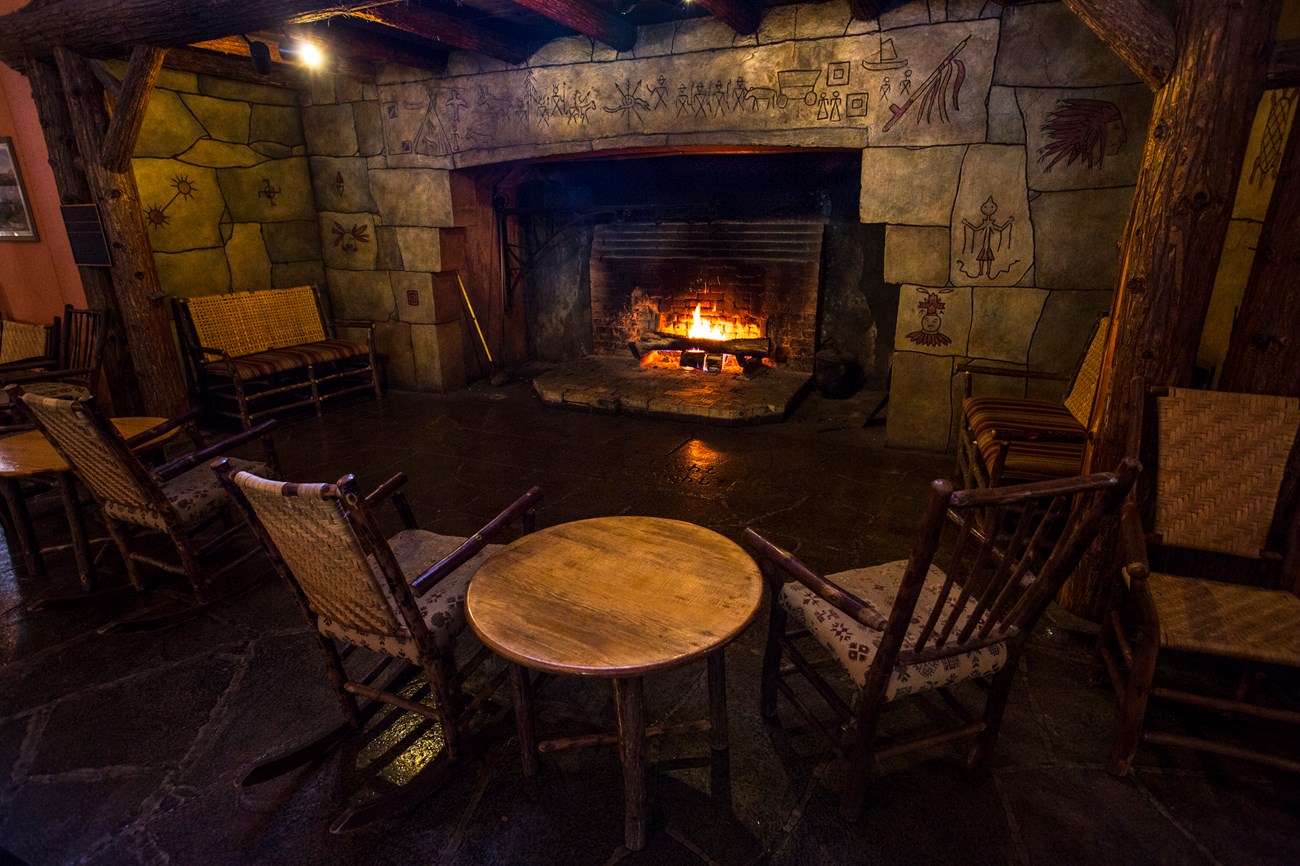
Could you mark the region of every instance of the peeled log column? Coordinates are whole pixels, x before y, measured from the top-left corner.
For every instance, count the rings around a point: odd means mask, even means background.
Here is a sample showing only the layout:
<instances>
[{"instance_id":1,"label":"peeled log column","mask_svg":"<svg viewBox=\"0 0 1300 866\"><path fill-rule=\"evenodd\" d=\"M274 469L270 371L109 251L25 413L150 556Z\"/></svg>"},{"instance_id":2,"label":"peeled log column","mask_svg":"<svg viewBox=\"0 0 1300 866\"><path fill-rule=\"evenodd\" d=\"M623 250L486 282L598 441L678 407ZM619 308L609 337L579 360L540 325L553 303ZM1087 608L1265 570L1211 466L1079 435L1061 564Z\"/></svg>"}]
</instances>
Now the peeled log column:
<instances>
[{"instance_id":1,"label":"peeled log column","mask_svg":"<svg viewBox=\"0 0 1300 866\"><path fill-rule=\"evenodd\" d=\"M25 67L50 157L50 161L61 202L65 204L89 204L92 199L87 181L77 166L78 160L75 139L58 71L48 62L28 59ZM105 312L109 324L104 351L103 382L109 394L113 415L138 415L141 411L133 365L128 349L110 274L105 268L81 266L79 270L88 306Z\"/></svg>"},{"instance_id":2,"label":"peeled log column","mask_svg":"<svg viewBox=\"0 0 1300 866\"><path fill-rule=\"evenodd\" d=\"M180 362L174 345L168 308L154 266L135 180L131 172L114 173L101 166L99 158L103 145L105 120L100 86L81 57L59 48L55 55L67 100L73 129L90 192L99 209L112 260L110 273L120 315L128 336L127 345L140 386L143 408L150 414L168 416L178 413L187 402Z\"/></svg>"},{"instance_id":3,"label":"peeled log column","mask_svg":"<svg viewBox=\"0 0 1300 866\"><path fill-rule=\"evenodd\" d=\"M1136 375L1151 385L1184 385L1189 382L1229 219L1256 105L1263 90L1277 6L1276 2L1188 0L1180 5L1177 44L1182 47L1167 85L1157 94L1133 203L1123 238L1118 283L1112 307L1112 328L1103 363L1095 425L1085 464L1095 471L1114 469L1123 455L1137 401L1131 382ZM1102 542L1090 553L1061 594L1060 601L1074 613L1097 619L1110 582L1115 579L1112 545Z\"/></svg>"}]
</instances>

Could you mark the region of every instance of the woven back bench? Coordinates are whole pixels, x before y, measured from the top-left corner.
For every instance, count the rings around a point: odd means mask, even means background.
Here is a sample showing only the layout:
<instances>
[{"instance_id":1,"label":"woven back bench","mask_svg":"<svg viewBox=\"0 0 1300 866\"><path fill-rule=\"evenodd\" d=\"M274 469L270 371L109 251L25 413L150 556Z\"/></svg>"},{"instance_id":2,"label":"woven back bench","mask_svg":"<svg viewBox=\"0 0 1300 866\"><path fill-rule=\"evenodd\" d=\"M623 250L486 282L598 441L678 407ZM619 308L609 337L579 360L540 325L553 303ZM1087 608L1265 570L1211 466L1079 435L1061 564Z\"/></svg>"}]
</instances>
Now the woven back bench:
<instances>
[{"instance_id":1,"label":"woven back bench","mask_svg":"<svg viewBox=\"0 0 1300 866\"><path fill-rule=\"evenodd\" d=\"M238 419L247 430L257 418L312 403L320 416L324 400L371 388L377 397L382 396L374 350L374 323L336 320L328 324L313 286L205 296L177 300L177 318L190 369L207 407L215 413ZM334 338L332 325L368 328L365 345Z\"/></svg>"}]
</instances>

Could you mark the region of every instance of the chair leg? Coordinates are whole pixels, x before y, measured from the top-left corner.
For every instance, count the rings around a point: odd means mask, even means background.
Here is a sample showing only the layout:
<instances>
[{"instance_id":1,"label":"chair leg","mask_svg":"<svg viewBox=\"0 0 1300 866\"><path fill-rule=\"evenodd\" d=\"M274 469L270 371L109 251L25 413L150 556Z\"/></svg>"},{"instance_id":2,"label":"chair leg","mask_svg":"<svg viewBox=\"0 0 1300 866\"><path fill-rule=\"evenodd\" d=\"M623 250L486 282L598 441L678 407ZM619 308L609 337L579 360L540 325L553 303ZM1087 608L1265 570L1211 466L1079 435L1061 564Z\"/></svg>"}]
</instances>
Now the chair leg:
<instances>
[{"instance_id":1,"label":"chair leg","mask_svg":"<svg viewBox=\"0 0 1300 866\"><path fill-rule=\"evenodd\" d=\"M200 605L206 604L205 581L198 555L187 537L179 532L169 532L176 548L181 564L185 571L190 584L195 602Z\"/></svg>"},{"instance_id":2,"label":"chair leg","mask_svg":"<svg viewBox=\"0 0 1300 866\"><path fill-rule=\"evenodd\" d=\"M788 615L779 604L779 591L773 593L767 640L762 664L760 702L760 712L763 717L770 719L776 717L778 687L780 678L781 642L785 632Z\"/></svg>"},{"instance_id":3,"label":"chair leg","mask_svg":"<svg viewBox=\"0 0 1300 866\"><path fill-rule=\"evenodd\" d=\"M103 519L107 530L123 560L128 579L134 589L138 591L143 591L145 587L138 565L132 557L129 547L129 529L121 522L104 514Z\"/></svg>"},{"instance_id":4,"label":"chair leg","mask_svg":"<svg viewBox=\"0 0 1300 866\"><path fill-rule=\"evenodd\" d=\"M1105 607L1100 623L1089 671L1089 680L1092 685L1097 686L1107 681L1109 675L1105 661L1105 654L1110 646L1115 640L1116 632L1115 619L1118 612L1118 588L1112 588L1109 600Z\"/></svg>"},{"instance_id":5,"label":"chair leg","mask_svg":"<svg viewBox=\"0 0 1300 866\"><path fill-rule=\"evenodd\" d=\"M978 735L966 759L966 769L973 777L982 774L995 745L1006 706L1017 671L1019 662L1017 658L1011 658L995 676L990 684L983 719L983 729Z\"/></svg>"},{"instance_id":6,"label":"chair leg","mask_svg":"<svg viewBox=\"0 0 1300 866\"><path fill-rule=\"evenodd\" d=\"M450 758L457 759L466 755L470 745L467 738L463 737L459 724L459 715L456 703L456 697L449 685L454 676L454 668L449 666L445 657L440 656L425 663L424 667L435 702L435 712L442 726L448 754Z\"/></svg>"},{"instance_id":7,"label":"chair leg","mask_svg":"<svg viewBox=\"0 0 1300 866\"><path fill-rule=\"evenodd\" d=\"M531 694L531 675L529 670L518 664L510 663L509 667L514 703L514 711L521 758L522 771L526 777L534 776L538 770L537 748Z\"/></svg>"},{"instance_id":8,"label":"chair leg","mask_svg":"<svg viewBox=\"0 0 1300 866\"><path fill-rule=\"evenodd\" d=\"M1129 773L1142 737L1142 731L1146 709L1154 679L1157 658L1159 649L1157 636L1144 627L1139 627L1134 643L1132 666L1128 673L1128 679L1121 693L1118 724L1106 765L1107 772L1122 777Z\"/></svg>"},{"instance_id":9,"label":"chair leg","mask_svg":"<svg viewBox=\"0 0 1300 866\"><path fill-rule=\"evenodd\" d=\"M883 708L883 695L877 700L866 700L864 695L860 695L861 704L858 715L856 737L851 749L848 783L840 802L840 815L843 820L851 822L856 821L862 812L872 772L876 731Z\"/></svg>"}]
</instances>

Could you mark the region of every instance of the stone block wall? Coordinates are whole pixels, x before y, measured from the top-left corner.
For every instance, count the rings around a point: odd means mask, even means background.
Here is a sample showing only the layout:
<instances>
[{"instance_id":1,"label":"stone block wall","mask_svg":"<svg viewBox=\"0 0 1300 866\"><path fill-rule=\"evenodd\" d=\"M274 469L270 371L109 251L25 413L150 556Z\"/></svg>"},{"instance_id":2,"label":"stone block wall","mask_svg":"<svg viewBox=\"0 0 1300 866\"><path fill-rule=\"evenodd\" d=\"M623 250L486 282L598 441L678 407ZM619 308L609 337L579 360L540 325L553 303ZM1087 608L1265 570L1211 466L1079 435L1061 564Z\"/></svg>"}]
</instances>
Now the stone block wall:
<instances>
[{"instance_id":1,"label":"stone block wall","mask_svg":"<svg viewBox=\"0 0 1300 866\"><path fill-rule=\"evenodd\" d=\"M393 165L385 149L377 87L338 76L320 75L302 95L302 118L318 212L318 228L330 296L336 316L376 321L379 350L388 356L387 381L394 388L433 391L451 391L465 384L462 307L455 271L464 265L464 231L454 227L449 171Z\"/></svg>"},{"instance_id":2,"label":"stone block wall","mask_svg":"<svg viewBox=\"0 0 1300 866\"><path fill-rule=\"evenodd\" d=\"M289 90L236 83L203 75L163 70L153 93L132 161L159 277L165 291L179 297L324 283L324 273L316 210L296 93Z\"/></svg>"}]
</instances>

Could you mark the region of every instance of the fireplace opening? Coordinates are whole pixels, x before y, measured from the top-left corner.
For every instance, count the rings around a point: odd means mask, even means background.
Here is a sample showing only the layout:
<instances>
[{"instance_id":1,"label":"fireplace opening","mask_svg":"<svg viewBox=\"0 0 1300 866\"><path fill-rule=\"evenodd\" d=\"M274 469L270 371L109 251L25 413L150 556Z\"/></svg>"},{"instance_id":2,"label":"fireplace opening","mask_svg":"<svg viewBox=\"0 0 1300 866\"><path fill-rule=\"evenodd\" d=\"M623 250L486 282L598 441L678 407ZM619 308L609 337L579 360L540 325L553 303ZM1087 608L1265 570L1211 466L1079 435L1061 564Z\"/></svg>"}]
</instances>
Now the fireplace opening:
<instances>
[{"instance_id":1,"label":"fireplace opening","mask_svg":"<svg viewBox=\"0 0 1300 866\"><path fill-rule=\"evenodd\" d=\"M860 224L862 151L786 150L757 153L675 152L537 163L515 168L508 194L520 263L517 284L524 307L528 359L561 366L584 361L583 386L556 387L564 402L589 401L594 407L628 411L627 400L618 396L627 381L648 382L666 373L659 390L713 406L746 382L781 381L789 392L805 390L819 350L856 359L868 386L884 383L898 295L883 283L884 227ZM799 398L767 396L763 412L780 414ZM619 382L600 382L596 368L618 371ZM619 364L641 371L642 376L625 376ZM574 397L582 389L597 396Z\"/></svg>"}]
</instances>

